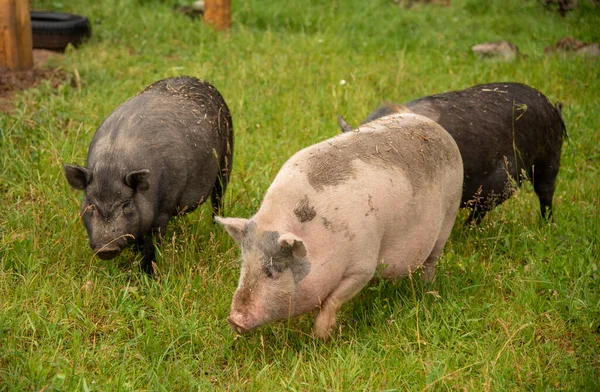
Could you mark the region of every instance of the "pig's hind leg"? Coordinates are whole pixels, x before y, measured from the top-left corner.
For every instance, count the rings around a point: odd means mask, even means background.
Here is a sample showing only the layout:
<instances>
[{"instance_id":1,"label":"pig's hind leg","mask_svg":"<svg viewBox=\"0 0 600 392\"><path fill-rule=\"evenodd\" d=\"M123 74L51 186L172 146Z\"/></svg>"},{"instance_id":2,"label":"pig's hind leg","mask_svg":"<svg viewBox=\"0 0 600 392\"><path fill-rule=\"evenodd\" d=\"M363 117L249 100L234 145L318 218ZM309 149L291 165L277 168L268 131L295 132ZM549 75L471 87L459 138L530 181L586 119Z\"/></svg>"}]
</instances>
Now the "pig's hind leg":
<instances>
[{"instance_id":1,"label":"pig's hind leg","mask_svg":"<svg viewBox=\"0 0 600 392\"><path fill-rule=\"evenodd\" d=\"M433 249L428 257L424 262L422 266L422 273L421 277L423 281L429 283L434 281L435 275L435 265L440 253L443 248L446 241L442 241L438 240L435 245Z\"/></svg>"},{"instance_id":2,"label":"pig's hind leg","mask_svg":"<svg viewBox=\"0 0 600 392\"><path fill-rule=\"evenodd\" d=\"M555 182L559 169L558 158L549 162L544 162L538 165L534 165L531 169L530 177L534 186L534 190L539 199L541 215L543 219L550 220L552 219L552 206L553 196L555 189Z\"/></svg>"},{"instance_id":3,"label":"pig's hind leg","mask_svg":"<svg viewBox=\"0 0 600 392\"><path fill-rule=\"evenodd\" d=\"M333 328L336 322L336 315L343 304L355 296L373 277L375 270L369 271L362 271L348 275L343 277L339 284L321 304L319 311L316 317L313 331L316 336L322 339L326 340L331 336Z\"/></svg>"},{"instance_id":4,"label":"pig's hind leg","mask_svg":"<svg viewBox=\"0 0 600 392\"><path fill-rule=\"evenodd\" d=\"M443 249L452 231L456 217L456 212L447 212L439 234L437 239L429 255L422 265L423 272L421 278L426 282L433 282L435 275L435 265L439 256Z\"/></svg>"},{"instance_id":5,"label":"pig's hind leg","mask_svg":"<svg viewBox=\"0 0 600 392\"><path fill-rule=\"evenodd\" d=\"M217 216L222 214L223 206L223 195L226 189L228 181L228 175L219 174L216 180L212 190L211 196L212 212L213 218Z\"/></svg>"},{"instance_id":6,"label":"pig's hind leg","mask_svg":"<svg viewBox=\"0 0 600 392\"><path fill-rule=\"evenodd\" d=\"M476 206L472 208L470 207L469 215L466 220L464 224L464 226L468 227L471 225L479 225L485 216L487 212L487 211L480 207Z\"/></svg>"}]
</instances>

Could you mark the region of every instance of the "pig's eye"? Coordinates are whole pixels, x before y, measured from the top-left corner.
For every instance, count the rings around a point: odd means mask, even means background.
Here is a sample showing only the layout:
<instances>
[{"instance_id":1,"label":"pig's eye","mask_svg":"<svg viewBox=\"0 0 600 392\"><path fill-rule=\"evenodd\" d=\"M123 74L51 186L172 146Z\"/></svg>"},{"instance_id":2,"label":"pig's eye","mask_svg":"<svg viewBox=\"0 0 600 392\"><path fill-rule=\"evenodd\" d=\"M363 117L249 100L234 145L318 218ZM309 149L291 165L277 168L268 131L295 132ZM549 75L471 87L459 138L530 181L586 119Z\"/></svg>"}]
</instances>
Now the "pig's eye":
<instances>
[{"instance_id":1,"label":"pig's eye","mask_svg":"<svg viewBox=\"0 0 600 392\"><path fill-rule=\"evenodd\" d=\"M263 267L263 272L268 279L272 279L275 280L279 279L281 275L281 271L277 271L275 268L269 267L265 267L264 269Z\"/></svg>"},{"instance_id":2,"label":"pig's eye","mask_svg":"<svg viewBox=\"0 0 600 392\"><path fill-rule=\"evenodd\" d=\"M262 269L262 271L266 277L270 279L274 279L275 277L275 272L271 265L267 264L263 264Z\"/></svg>"},{"instance_id":3,"label":"pig's eye","mask_svg":"<svg viewBox=\"0 0 600 392\"><path fill-rule=\"evenodd\" d=\"M133 212L133 208L132 203L131 201L126 201L123 205L122 209L125 214L130 214Z\"/></svg>"},{"instance_id":4,"label":"pig's eye","mask_svg":"<svg viewBox=\"0 0 600 392\"><path fill-rule=\"evenodd\" d=\"M84 213L84 214L86 213L93 216L96 211L96 206L92 202L88 202L88 206L85 208Z\"/></svg>"}]
</instances>

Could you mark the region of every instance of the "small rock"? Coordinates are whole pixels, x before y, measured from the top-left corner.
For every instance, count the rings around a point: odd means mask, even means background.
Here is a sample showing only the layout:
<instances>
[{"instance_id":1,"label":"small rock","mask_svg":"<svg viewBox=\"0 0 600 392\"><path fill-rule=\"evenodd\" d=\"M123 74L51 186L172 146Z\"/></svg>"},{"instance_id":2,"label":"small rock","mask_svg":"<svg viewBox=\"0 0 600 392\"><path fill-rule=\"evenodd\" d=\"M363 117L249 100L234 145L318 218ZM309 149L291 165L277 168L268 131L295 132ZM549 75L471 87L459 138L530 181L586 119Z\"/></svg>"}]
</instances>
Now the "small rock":
<instances>
[{"instance_id":1,"label":"small rock","mask_svg":"<svg viewBox=\"0 0 600 392\"><path fill-rule=\"evenodd\" d=\"M600 53L600 44L596 43L589 43L580 41L570 36L567 36L560 39L553 45L549 46L544 49L544 54L552 54L561 52L564 53L571 52L577 55L591 57L597 57Z\"/></svg>"},{"instance_id":2,"label":"small rock","mask_svg":"<svg viewBox=\"0 0 600 392\"><path fill-rule=\"evenodd\" d=\"M600 44L596 43L591 43L593 44L588 44L580 48L575 51L575 54L582 56L593 57L597 57L600 53Z\"/></svg>"},{"instance_id":3,"label":"small rock","mask_svg":"<svg viewBox=\"0 0 600 392\"><path fill-rule=\"evenodd\" d=\"M491 42L479 44L472 47L472 51L477 54L478 54L483 58L497 58L507 60L512 60L520 53L516 45L510 42L506 41L498 41L496 42Z\"/></svg>"},{"instance_id":4,"label":"small rock","mask_svg":"<svg viewBox=\"0 0 600 392\"><path fill-rule=\"evenodd\" d=\"M191 8L195 11L200 12L204 12L205 8L205 2L203 1L194 1L196 2L192 3Z\"/></svg>"},{"instance_id":5,"label":"small rock","mask_svg":"<svg viewBox=\"0 0 600 392\"><path fill-rule=\"evenodd\" d=\"M197 18L202 17L205 9L204 1L195 1L189 6L177 6L173 7L174 10L188 16L192 18Z\"/></svg>"}]
</instances>

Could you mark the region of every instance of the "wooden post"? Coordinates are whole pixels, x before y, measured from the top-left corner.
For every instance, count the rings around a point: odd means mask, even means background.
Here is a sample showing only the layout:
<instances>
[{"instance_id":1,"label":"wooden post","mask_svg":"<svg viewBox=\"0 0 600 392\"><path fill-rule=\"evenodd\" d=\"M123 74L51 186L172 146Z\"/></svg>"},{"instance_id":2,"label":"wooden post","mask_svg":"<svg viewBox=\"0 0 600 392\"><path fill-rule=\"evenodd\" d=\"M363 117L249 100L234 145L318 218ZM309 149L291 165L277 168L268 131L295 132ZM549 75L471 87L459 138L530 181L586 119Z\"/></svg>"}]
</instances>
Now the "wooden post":
<instances>
[{"instance_id":1,"label":"wooden post","mask_svg":"<svg viewBox=\"0 0 600 392\"><path fill-rule=\"evenodd\" d=\"M231 22L231 0L205 0L204 9L204 19L205 23L212 26L217 30L225 30L229 29Z\"/></svg>"},{"instance_id":2,"label":"wooden post","mask_svg":"<svg viewBox=\"0 0 600 392\"><path fill-rule=\"evenodd\" d=\"M32 34L30 16L30 8L28 0L0 0L0 66L4 66L12 70L25 70L33 67L33 55Z\"/></svg>"}]
</instances>

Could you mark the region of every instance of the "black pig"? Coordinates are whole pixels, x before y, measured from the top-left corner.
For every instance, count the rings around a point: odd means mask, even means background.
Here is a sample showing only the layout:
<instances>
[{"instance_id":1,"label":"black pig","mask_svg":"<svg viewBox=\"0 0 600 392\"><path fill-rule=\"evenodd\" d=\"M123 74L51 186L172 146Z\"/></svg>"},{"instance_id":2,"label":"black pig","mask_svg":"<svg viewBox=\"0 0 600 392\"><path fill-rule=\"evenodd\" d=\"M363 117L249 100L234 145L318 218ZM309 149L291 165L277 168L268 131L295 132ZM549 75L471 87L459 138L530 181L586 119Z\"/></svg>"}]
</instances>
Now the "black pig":
<instances>
[{"instance_id":1,"label":"black pig","mask_svg":"<svg viewBox=\"0 0 600 392\"><path fill-rule=\"evenodd\" d=\"M437 122L453 136L462 155L464 167L464 178L462 206L472 209L466 223L480 222L487 212L510 197L514 189L512 180L520 186L523 173L531 180L540 202L542 218L551 218L555 180L559 170L562 141L567 138L566 128L561 116L560 103L555 106L540 92L526 85L517 83L491 83L473 86L464 90L448 92L425 97L408 102L404 105L384 104L369 114L363 124L392 113L408 111L423 115ZM344 132L353 129L340 117L338 121Z\"/></svg>"},{"instance_id":2,"label":"black pig","mask_svg":"<svg viewBox=\"0 0 600 392\"><path fill-rule=\"evenodd\" d=\"M178 214L191 211L211 196L213 217L222 209L223 197L231 172L233 147L233 131L231 115L225 101L216 88L208 83L192 77L176 77L155 82L139 94L119 106L98 128L89 146L86 167L64 164L66 179L73 188L86 191L81 208L82 218L89 236L90 246L101 259L112 259L124 248L133 242L142 253L141 270L152 274L155 255L153 239L164 232L171 217Z\"/></svg>"}]
</instances>

